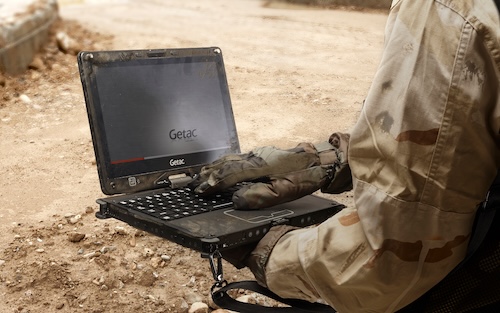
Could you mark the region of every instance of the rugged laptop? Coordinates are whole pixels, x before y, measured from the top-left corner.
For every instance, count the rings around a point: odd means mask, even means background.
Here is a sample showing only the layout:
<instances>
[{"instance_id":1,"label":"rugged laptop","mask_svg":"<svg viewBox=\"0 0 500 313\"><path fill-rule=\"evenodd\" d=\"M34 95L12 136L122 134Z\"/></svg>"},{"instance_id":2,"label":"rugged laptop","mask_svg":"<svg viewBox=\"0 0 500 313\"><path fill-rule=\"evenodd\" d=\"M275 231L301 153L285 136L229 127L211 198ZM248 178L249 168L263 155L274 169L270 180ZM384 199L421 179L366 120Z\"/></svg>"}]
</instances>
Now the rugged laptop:
<instances>
[{"instance_id":1,"label":"rugged laptop","mask_svg":"<svg viewBox=\"0 0 500 313\"><path fill-rule=\"evenodd\" d=\"M188 185L203 166L226 154L240 152L221 49L216 47L202 48L119 51L83 51L77 57L91 131L101 188L104 194L113 196L96 200L101 207L96 215L100 218L115 218L137 228L198 251L207 252L226 249L258 240L274 225L284 223L299 226L306 226L321 222L339 211L344 206L336 202L311 195L288 203L261 210L239 211L233 209L230 191L224 194L203 197L192 192Z\"/></svg>"}]
</instances>

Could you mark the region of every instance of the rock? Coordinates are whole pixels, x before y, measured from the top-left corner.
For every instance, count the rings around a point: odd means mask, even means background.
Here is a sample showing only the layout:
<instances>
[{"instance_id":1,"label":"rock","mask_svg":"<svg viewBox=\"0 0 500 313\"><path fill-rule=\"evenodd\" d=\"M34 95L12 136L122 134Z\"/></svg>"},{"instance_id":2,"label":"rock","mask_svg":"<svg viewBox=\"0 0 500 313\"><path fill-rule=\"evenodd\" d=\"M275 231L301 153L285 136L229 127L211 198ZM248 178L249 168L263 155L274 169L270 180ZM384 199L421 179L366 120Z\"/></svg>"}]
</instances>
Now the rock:
<instances>
[{"instance_id":1,"label":"rock","mask_svg":"<svg viewBox=\"0 0 500 313\"><path fill-rule=\"evenodd\" d=\"M189 281L185 284L182 286L190 287L194 287L196 280L197 279L193 276L192 276Z\"/></svg>"},{"instance_id":2,"label":"rock","mask_svg":"<svg viewBox=\"0 0 500 313\"><path fill-rule=\"evenodd\" d=\"M93 283L98 286L99 286L103 285L105 281L104 276L101 276L98 280L97 278L93 280L92 279L92 283Z\"/></svg>"},{"instance_id":3,"label":"rock","mask_svg":"<svg viewBox=\"0 0 500 313\"><path fill-rule=\"evenodd\" d=\"M115 229L115 233L119 235L127 235L128 233L126 229L124 227L120 226L116 226Z\"/></svg>"},{"instance_id":4,"label":"rock","mask_svg":"<svg viewBox=\"0 0 500 313\"><path fill-rule=\"evenodd\" d=\"M82 256L85 258L86 258L90 259L99 255L101 254L98 252L91 252L89 253L88 253Z\"/></svg>"},{"instance_id":5,"label":"rock","mask_svg":"<svg viewBox=\"0 0 500 313\"><path fill-rule=\"evenodd\" d=\"M136 240L135 236L132 236L129 241L129 245L132 247L135 247L137 243L136 244Z\"/></svg>"},{"instance_id":6,"label":"rock","mask_svg":"<svg viewBox=\"0 0 500 313\"><path fill-rule=\"evenodd\" d=\"M27 104L31 104L32 100L26 95L25 94L21 94L19 97L19 98L23 103Z\"/></svg>"},{"instance_id":7,"label":"rock","mask_svg":"<svg viewBox=\"0 0 500 313\"><path fill-rule=\"evenodd\" d=\"M79 233L69 233L68 236L68 240L71 242L78 242L82 241L85 237L85 234Z\"/></svg>"},{"instance_id":8,"label":"rock","mask_svg":"<svg viewBox=\"0 0 500 313\"><path fill-rule=\"evenodd\" d=\"M81 219L81 215L77 214L78 215L75 215L68 219L68 221L70 224L74 224L78 223Z\"/></svg>"},{"instance_id":9,"label":"rock","mask_svg":"<svg viewBox=\"0 0 500 313\"><path fill-rule=\"evenodd\" d=\"M104 254L108 252L116 250L116 246L104 246L99 250L101 254Z\"/></svg>"},{"instance_id":10,"label":"rock","mask_svg":"<svg viewBox=\"0 0 500 313\"><path fill-rule=\"evenodd\" d=\"M156 278L153 272L149 270L143 270L137 277L137 282L138 284L143 286L148 287L152 286L156 280Z\"/></svg>"},{"instance_id":11,"label":"rock","mask_svg":"<svg viewBox=\"0 0 500 313\"><path fill-rule=\"evenodd\" d=\"M81 49L79 47L77 42L66 33L61 31L56 34L56 36L57 44L60 50L65 53L70 54L76 55Z\"/></svg>"},{"instance_id":12,"label":"rock","mask_svg":"<svg viewBox=\"0 0 500 313\"><path fill-rule=\"evenodd\" d=\"M194 274L194 276L199 277L206 277L207 273L207 271L199 269L197 269Z\"/></svg>"},{"instance_id":13,"label":"rock","mask_svg":"<svg viewBox=\"0 0 500 313\"><path fill-rule=\"evenodd\" d=\"M40 71L45 69L45 65L40 57L35 57L29 65L28 67L29 69L40 70Z\"/></svg>"},{"instance_id":14,"label":"rock","mask_svg":"<svg viewBox=\"0 0 500 313\"><path fill-rule=\"evenodd\" d=\"M162 262L161 258L159 257L152 257L150 261L150 263L151 267L155 268L155 269L159 267Z\"/></svg>"},{"instance_id":15,"label":"rock","mask_svg":"<svg viewBox=\"0 0 500 313\"><path fill-rule=\"evenodd\" d=\"M192 304L188 312L189 313L208 313L208 305L202 302L196 302Z\"/></svg>"},{"instance_id":16,"label":"rock","mask_svg":"<svg viewBox=\"0 0 500 313\"><path fill-rule=\"evenodd\" d=\"M176 298L172 303L173 312L183 313L187 313L189 309L189 305L188 304L184 299L180 298Z\"/></svg>"},{"instance_id":17,"label":"rock","mask_svg":"<svg viewBox=\"0 0 500 313\"><path fill-rule=\"evenodd\" d=\"M32 70L30 74L31 80L38 80L41 76L40 71L36 70L33 71Z\"/></svg>"},{"instance_id":18,"label":"rock","mask_svg":"<svg viewBox=\"0 0 500 313\"><path fill-rule=\"evenodd\" d=\"M193 304L197 302L202 302L204 298L199 294L195 292L190 292L185 294L184 298L188 304Z\"/></svg>"},{"instance_id":19,"label":"rock","mask_svg":"<svg viewBox=\"0 0 500 313\"><path fill-rule=\"evenodd\" d=\"M154 255L154 251L152 249L145 247L147 248L144 248L143 252L143 256L146 258L152 257Z\"/></svg>"},{"instance_id":20,"label":"rock","mask_svg":"<svg viewBox=\"0 0 500 313\"><path fill-rule=\"evenodd\" d=\"M257 304L257 300L251 295L245 295L238 297L236 300L240 302L253 304Z\"/></svg>"}]
</instances>

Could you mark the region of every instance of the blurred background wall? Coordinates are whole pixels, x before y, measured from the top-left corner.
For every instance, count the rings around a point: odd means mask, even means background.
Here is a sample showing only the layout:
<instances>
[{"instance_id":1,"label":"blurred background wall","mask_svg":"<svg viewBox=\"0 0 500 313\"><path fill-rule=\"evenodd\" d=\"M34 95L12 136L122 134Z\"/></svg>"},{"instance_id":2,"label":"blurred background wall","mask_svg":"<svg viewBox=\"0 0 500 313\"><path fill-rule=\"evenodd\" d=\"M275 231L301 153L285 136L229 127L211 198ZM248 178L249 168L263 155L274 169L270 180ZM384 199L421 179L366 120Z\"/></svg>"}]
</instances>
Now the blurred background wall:
<instances>
[{"instance_id":1,"label":"blurred background wall","mask_svg":"<svg viewBox=\"0 0 500 313\"><path fill-rule=\"evenodd\" d=\"M363 8L380 9L389 9L392 2L392 0L273 0L276 1L284 1L297 4L317 5L322 6L351 6Z\"/></svg>"}]
</instances>

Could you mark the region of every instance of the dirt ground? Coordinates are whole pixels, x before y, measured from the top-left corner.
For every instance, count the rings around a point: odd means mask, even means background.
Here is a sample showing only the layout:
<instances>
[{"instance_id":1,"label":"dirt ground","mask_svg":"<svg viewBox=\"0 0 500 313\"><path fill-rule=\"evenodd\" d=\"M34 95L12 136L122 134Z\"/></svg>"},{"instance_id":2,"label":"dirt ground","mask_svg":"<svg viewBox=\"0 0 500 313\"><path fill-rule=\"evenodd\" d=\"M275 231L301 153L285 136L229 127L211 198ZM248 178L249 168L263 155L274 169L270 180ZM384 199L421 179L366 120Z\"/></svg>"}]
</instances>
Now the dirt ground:
<instances>
[{"instance_id":1,"label":"dirt ground","mask_svg":"<svg viewBox=\"0 0 500 313\"><path fill-rule=\"evenodd\" d=\"M208 262L197 253L130 227L116 220L98 220L94 215L97 209L95 199L103 196L100 190L75 54L78 50L168 48L206 46L219 46L223 51L242 151L266 144L286 148L303 141L325 140L334 131L347 131L354 124L378 62L382 46L385 13L318 9L271 4L257 0L224 1L166 0L92 1L60 0L61 20L54 29L50 42L24 74L17 77L0 76L0 306L0 312L187 312L194 302L209 303L208 294L213 281ZM225 263L225 278L231 281L253 278L247 270L238 271ZM333 198L350 206L353 197L348 193Z\"/></svg>"}]
</instances>

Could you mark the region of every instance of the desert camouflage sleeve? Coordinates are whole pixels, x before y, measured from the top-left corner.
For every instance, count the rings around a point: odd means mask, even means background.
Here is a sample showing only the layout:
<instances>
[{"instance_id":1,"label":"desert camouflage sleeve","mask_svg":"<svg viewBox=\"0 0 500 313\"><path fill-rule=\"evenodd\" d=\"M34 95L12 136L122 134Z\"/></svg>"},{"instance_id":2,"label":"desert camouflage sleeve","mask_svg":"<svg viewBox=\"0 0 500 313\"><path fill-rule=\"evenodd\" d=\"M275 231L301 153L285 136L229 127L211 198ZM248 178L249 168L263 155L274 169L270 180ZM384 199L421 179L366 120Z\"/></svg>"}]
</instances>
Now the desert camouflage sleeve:
<instances>
[{"instance_id":1,"label":"desert camouflage sleeve","mask_svg":"<svg viewBox=\"0 0 500 313\"><path fill-rule=\"evenodd\" d=\"M477 205L484 198L500 164L500 105L499 92L500 60L500 25L497 11L491 0L454 1L450 0L403 0L393 2L386 29L384 50L381 62L359 118L351 133L349 160L354 180L355 207L346 210L316 227L291 231L281 237L270 254L265 271L265 281L270 289L284 297L299 298L314 301L322 299L341 312L392 312L410 303L436 284L462 260L465 254Z\"/></svg>"}]
</instances>

